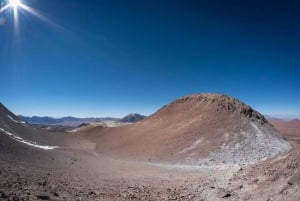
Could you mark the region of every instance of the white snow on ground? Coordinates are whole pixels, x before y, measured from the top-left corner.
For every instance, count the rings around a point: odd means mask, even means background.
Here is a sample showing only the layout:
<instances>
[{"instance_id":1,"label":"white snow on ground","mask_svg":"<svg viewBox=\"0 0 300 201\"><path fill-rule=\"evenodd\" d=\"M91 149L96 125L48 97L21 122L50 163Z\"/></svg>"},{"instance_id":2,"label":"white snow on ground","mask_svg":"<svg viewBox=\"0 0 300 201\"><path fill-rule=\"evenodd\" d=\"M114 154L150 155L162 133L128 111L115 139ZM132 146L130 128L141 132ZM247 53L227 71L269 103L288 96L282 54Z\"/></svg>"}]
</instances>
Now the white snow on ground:
<instances>
[{"instance_id":1,"label":"white snow on ground","mask_svg":"<svg viewBox=\"0 0 300 201\"><path fill-rule=\"evenodd\" d=\"M70 133L75 133L79 131L80 129L79 128L76 128L71 130L67 131Z\"/></svg>"},{"instance_id":2,"label":"white snow on ground","mask_svg":"<svg viewBox=\"0 0 300 201\"><path fill-rule=\"evenodd\" d=\"M17 123L26 124L26 122L22 121L18 121L13 118L9 115L7 115L9 119L10 119L14 122Z\"/></svg>"},{"instance_id":3,"label":"white snow on ground","mask_svg":"<svg viewBox=\"0 0 300 201\"><path fill-rule=\"evenodd\" d=\"M20 142L29 146L35 147L38 148L45 150L51 150L59 147L57 146L49 146L39 145L34 142L27 141L20 137L16 136L13 134L1 128L0 127L0 131L3 133L4 133L9 136L16 141Z\"/></svg>"}]
</instances>

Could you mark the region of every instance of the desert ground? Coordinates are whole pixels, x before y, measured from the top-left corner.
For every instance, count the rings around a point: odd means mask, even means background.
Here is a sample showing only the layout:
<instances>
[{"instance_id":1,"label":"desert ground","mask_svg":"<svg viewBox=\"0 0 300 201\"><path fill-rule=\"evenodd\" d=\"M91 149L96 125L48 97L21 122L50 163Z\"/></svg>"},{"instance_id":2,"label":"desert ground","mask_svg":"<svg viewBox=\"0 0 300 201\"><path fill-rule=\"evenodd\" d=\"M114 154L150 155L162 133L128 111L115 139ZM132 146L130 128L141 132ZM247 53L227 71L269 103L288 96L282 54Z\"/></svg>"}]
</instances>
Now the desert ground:
<instances>
[{"instance_id":1,"label":"desert ground","mask_svg":"<svg viewBox=\"0 0 300 201\"><path fill-rule=\"evenodd\" d=\"M227 98L222 97L222 101L231 101L225 104L226 113L211 115L212 110L210 99L195 103L195 98L188 99L182 106L182 99L163 108L151 117L134 124L111 128L100 126L87 126L75 132L48 130L34 127L21 121L2 105L0 120L2 130L0 136L0 200L109 200L195 200L199 201L238 200L273 201L277 200L296 201L300 200L299 186L300 182L300 129L290 129L290 122L272 123L282 133L291 146L291 149L263 158L249 158L245 153L253 154L258 152L251 152L240 149L229 149L245 155L248 163L233 162L230 160L223 162L218 161L219 154L215 155L209 155L208 149L213 152L212 147L217 147L216 136L222 137L220 130L212 126L219 117L225 120L230 112L231 118L225 124L233 125L226 128L228 132L237 128L231 121L237 121L238 114L243 116L242 126L248 121L262 125L262 129L274 129L264 118L254 111L249 115L248 108ZM202 146L200 141L196 142L195 137L197 129L205 129L197 126L200 122L199 113L207 115L202 117L206 123L213 122L209 127L205 127L207 132L217 130L212 136L200 136L211 143ZM199 158L211 157L217 161L204 164L199 164L194 153L199 153ZM173 114L190 109L191 105L198 104L197 112L188 111L179 116ZM20 142L20 138L33 141L35 145L41 144L41 148ZM276 133L275 138L268 138L272 144L272 140L285 143ZM165 128L171 127L175 129L174 135L169 134ZM191 131L187 138L179 138L185 131ZM263 145L265 151L273 150L273 147ZM45 144L50 147L55 145L54 149L42 149ZM184 154L178 155L170 154L183 150ZM246 113L235 113L241 109L246 109ZM141 130L142 134L130 133L137 130ZM243 140L243 138L227 138L231 140ZM244 155L237 155L237 160L245 161L240 158ZM192 163L186 160L187 156L191 156ZM7 133L18 135L19 139ZM218 127L224 127L224 123L220 123ZM157 130L152 136L153 127ZM171 115L173 121L167 121ZM250 146L255 149L261 146ZM220 101L218 97L213 102ZM155 136L157 141L150 138ZM159 135L164 133L164 138ZM158 130L163 130L161 134Z\"/></svg>"}]
</instances>

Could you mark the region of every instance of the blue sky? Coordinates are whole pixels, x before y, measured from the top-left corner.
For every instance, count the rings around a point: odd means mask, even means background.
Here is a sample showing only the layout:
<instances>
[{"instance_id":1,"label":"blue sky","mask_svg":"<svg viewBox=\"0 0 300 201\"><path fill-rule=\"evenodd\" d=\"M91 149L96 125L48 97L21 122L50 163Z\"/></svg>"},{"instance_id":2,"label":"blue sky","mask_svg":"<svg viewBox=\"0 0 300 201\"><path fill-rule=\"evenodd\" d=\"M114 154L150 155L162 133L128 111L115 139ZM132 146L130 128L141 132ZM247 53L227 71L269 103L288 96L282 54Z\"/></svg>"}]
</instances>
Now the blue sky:
<instances>
[{"instance_id":1,"label":"blue sky","mask_svg":"<svg viewBox=\"0 0 300 201\"><path fill-rule=\"evenodd\" d=\"M12 8L0 13L0 20L4 21L0 26L0 101L17 114L30 115L45 115L57 117L71 115L79 117L96 116L113 116L120 117L132 112L136 112L147 115L153 113L162 106L179 97L193 93L209 92L226 94L238 98L265 114L275 114L300 116L300 95L299 91L300 81L300 4L295 1L260 1L256 0L242 1L215 1L170 1L142 0L130 1L36 0L23 0L23 3L36 10L45 17L41 19L25 11L20 9L18 31L14 26Z\"/></svg>"}]
</instances>

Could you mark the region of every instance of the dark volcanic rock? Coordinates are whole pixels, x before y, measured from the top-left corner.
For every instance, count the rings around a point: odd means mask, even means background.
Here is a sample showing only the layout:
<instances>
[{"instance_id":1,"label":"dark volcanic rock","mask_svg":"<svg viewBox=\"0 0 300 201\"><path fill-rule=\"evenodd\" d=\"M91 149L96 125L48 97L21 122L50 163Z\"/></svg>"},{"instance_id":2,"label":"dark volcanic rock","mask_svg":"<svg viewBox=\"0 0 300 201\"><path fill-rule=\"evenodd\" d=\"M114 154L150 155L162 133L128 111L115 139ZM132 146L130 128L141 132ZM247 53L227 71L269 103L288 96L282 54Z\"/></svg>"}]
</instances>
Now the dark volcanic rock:
<instances>
[{"instance_id":1,"label":"dark volcanic rock","mask_svg":"<svg viewBox=\"0 0 300 201\"><path fill-rule=\"evenodd\" d=\"M144 119L146 116L145 116L135 113L131 114L130 114L124 117L120 120L120 122L129 123L135 123Z\"/></svg>"},{"instance_id":2,"label":"dark volcanic rock","mask_svg":"<svg viewBox=\"0 0 300 201\"><path fill-rule=\"evenodd\" d=\"M231 192L230 191L223 188L220 188L219 190L218 188L217 197L222 198L232 197L231 196Z\"/></svg>"},{"instance_id":3,"label":"dark volcanic rock","mask_svg":"<svg viewBox=\"0 0 300 201\"><path fill-rule=\"evenodd\" d=\"M0 197L3 198L7 198L7 196L4 192L0 192Z\"/></svg>"},{"instance_id":4,"label":"dark volcanic rock","mask_svg":"<svg viewBox=\"0 0 300 201\"><path fill-rule=\"evenodd\" d=\"M50 200L50 196L48 195L37 195L37 198L43 200Z\"/></svg>"}]
</instances>

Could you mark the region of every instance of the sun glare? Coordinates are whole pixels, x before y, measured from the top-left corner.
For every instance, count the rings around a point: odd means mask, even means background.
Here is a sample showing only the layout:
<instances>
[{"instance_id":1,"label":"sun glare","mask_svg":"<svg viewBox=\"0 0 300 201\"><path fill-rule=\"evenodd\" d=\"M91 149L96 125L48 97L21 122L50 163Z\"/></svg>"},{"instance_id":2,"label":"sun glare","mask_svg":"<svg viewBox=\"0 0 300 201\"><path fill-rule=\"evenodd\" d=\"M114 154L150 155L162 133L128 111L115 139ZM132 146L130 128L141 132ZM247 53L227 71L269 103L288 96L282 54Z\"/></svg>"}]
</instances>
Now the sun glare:
<instances>
[{"instance_id":1,"label":"sun glare","mask_svg":"<svg viewBox=\"0 0 300 201\"><path fill-rule=\"evenodd\" d=\"M21 0L9 0L9 5L15 9L16 8L20 7L22 4Z\"/></svg>"},{"instance_id":2,"label":"sun glare","mask_svg":"<svg viewBox=\"0 0 300 201\"><path fill-rule=\"evenodd\" d=\"M61 28L60 26L54 23L46 17L33 8L30 8L32 7L26 5L26 1L28 0L5 0L6 4L1 4L1 0L0 1L0 14L4 13L4 11L9 10L11 10L12 11L13 15L14 26L16 35L18 35L19 16L19 12L21 12L21 10L24 14L25 12L29 13L34 16L46 23L54 26L55 27ZM0 18L0 25L4 25L5 21L5 18L3 21L3 18ZM7 12L10 13L12 13L11 12Z\"/></svg>"}]
</instances>

